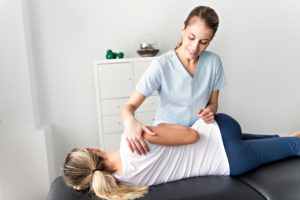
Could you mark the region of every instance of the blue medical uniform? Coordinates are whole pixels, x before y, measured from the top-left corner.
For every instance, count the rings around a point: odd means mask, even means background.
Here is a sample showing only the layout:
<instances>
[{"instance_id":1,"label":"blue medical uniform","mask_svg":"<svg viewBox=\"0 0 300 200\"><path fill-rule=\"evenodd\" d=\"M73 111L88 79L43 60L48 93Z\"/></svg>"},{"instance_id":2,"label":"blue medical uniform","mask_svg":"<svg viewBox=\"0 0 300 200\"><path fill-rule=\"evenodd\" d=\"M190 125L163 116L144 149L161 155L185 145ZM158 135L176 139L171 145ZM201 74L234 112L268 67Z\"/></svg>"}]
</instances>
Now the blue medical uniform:
<instances>
[{"instance_id":1,"label":"blue medical uniform","mask_svg":"<svg viewBox=\"0 0 300 200\"><path fill-rule=\"evenodd\" d=\"M181 63L174 50L172 50L154 59L137 84L136 89L147 97L157 90L160 97L160 102L157 111L154 123L153 124L154 126L160 123L181 124L179 125L190 126L199 118L197 114L198 109L204 109L207 105L212 92L216 90L219 90L227 85L227 83L221 61L219 56L214 53L207 51L202 52L199 57L195 73L193 77L188 73Z\"/></svg>"}]
</instances>

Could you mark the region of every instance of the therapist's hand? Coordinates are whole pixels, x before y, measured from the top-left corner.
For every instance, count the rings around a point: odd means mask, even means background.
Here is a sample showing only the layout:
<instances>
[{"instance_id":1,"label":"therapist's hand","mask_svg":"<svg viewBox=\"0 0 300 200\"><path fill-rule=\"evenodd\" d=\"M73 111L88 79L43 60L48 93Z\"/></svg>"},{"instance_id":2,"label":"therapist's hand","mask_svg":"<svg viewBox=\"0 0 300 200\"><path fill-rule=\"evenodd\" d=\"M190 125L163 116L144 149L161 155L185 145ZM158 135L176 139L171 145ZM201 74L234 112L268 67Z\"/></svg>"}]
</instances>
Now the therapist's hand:
<instances>
[{"instance_id":1,"label":"therapist's hand","mask_svg":"<svg viewBox=\"0 0 300 200\"><path fill-rule=\"evenodd\" d=\"M145 156L146 152L149 152L149 149L147 145L144 140L142 133L144 132L147 134L153 135L157 134L151 131L146 127L133 118L130 119L127 119L124 121L125 137L128 145L131 151L131 152L135 152L139 154L138 155L144 154Z\"/></svg>"},{"instance_id":2,"label":"therapist's hand","mask_svg":"<svg viewBox=\"0 0 300 200\"><path fill-rule=\"evenodd\" d=\"M197 112L197 113L199 117L200 118L207 124L213 123L215 121L214 118L214 113L208 108L204 109L199 109Z\"/></svg>"}]
</instances>

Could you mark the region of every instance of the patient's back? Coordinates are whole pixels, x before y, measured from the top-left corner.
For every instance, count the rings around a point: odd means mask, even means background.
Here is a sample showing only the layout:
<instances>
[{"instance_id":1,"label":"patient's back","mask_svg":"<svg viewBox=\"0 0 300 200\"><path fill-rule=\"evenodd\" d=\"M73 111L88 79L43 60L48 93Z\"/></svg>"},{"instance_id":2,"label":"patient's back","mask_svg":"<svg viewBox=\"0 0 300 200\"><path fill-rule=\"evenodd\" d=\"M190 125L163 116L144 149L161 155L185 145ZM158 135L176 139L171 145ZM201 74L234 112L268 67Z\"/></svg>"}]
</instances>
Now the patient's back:
<instances>
[{"instance_id":1,"label":"patient's back","mask_svg":"<svg viewBox=\"0 0 300 200\"><path fill-rule=\"evenodd\" d=\"M229 166L222 140L219 128L216 122L209 124L204 123L200 118L192 126L200 135L200 139L194 144L175 146L164 146L150 143L145 140L150 150L146 155L140 155L131 152L125 140L125 136L123 133L121 140L120 151L122 163L122 171L121 176L113 175L123 183L130 186L145 185L153 185L172 181L188 177L208 175L229 175Z\"/></svg>"}]
</instances>

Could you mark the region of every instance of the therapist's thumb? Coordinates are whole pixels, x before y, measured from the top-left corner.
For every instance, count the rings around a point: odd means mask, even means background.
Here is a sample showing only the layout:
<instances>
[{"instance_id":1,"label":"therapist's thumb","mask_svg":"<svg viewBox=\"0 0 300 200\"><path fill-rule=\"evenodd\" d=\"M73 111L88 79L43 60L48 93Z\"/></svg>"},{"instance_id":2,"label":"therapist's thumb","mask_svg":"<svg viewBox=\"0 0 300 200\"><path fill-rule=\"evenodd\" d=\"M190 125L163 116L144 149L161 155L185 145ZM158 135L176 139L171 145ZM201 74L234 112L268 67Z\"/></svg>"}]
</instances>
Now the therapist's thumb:
<instances>
[{"instance_id":1,"label":"therapist's thumb","mask_svg":"<svg viewBox=\"0 0 300 200\"><path fill-rule=\"evenodd\" d=\"M198 109L197 112L198 115L202 113L204 110L205 109Z\"/></svg>"},{"instance_id":2,"label":"therapist's thumb","mask_svg":"<svg viewBox=\"0 0 300 200\"><path fill-rule=\"evenodd\" d=\"M156 133L149 130L147 127L143 126L143 130L146 131L144 132L150 135L156 135Z\"/></svg>"}]
</instances>

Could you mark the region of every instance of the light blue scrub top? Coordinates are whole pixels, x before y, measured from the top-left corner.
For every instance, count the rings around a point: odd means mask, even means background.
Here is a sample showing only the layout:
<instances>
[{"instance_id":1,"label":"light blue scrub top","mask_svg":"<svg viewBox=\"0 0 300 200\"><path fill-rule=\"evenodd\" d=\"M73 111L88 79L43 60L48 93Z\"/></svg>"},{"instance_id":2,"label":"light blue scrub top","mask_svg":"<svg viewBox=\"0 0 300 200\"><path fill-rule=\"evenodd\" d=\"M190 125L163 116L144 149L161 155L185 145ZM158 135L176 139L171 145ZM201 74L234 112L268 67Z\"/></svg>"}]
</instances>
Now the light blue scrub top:
<instances>
[{"instance_id":1,"label":"light blue scrub top","mask_svg":"<svg viewBox=\"0 0 300 200\"><path fill-rule=\"evenodd\" d=\"M178 124L190 127L198 118L197 109L203 109L206 107L212 92L213 91L218 90L226 86L227 82L225 76L220 57L212 52L206 51L200 54L195 72L193 77L188 73L179 60L174 50L172 50L154 59L137 84L136 89L147 97L157 90L160 97L160 102L157 111L154 123L153 124L154 126L160 123L165 123Z\"/></svg>"}]
</instances>

